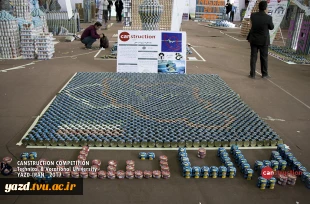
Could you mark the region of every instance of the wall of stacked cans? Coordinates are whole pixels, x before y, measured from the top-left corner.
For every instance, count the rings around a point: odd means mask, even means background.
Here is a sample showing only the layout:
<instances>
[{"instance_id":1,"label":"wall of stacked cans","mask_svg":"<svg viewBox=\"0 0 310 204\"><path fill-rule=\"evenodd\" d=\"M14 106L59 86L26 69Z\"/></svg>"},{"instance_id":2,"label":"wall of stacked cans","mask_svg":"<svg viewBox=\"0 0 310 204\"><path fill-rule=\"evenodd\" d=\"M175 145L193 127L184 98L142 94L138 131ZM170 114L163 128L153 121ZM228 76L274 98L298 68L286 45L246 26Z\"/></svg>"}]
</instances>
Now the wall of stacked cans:
<instances>
[{"instance_id":1,"label":"wall of stacked cans","mask_svg":"<svg viewBox=\"0 0 310 204\"><path fill-rule=\"evenodd\" d=\"M258 176L257 181L257 187L263 190L268 189L275 189L276 184L283 186L295 186L297 179L299 179L304 183L306 187L310 189L310 174L307 170L289 150L285 145L278 145L276 151L272 151L271 156L269 160L257 161L251 166L237 145L233 145L230 149L228 153L225 148L219 148L216 156L221 160L222 166L198 166L192 165L189 159L186 148L179 148L177 153L180 164L182 168L182 176L187 179L193 178L197 179L201 178L205 179L209 178L214 179L219 178L226 179L232 179L236 177L238 170L244 179L249 180L254 179L255 171ZM57 166L55 171L50 171L44 170L44 165L35 166L36 172L29 172L36 181L43 181L48 182L54 177L72 178L113 179L148 179L153 178L158 179L162 178L167 179L171 178L170 168L168 164L168 157L164 155L159 156L158 160L160 168L157 170L137 170L135 167L135 160L126 160L126 169L122 170L117 169L118 165L118 161L114 160L110 160L107 165L103 165L99 159L93 159L90 167L86 168L81 164L87 160L89 152L89 147L84 145L77 158L77 165L69 168L71 169L66 171L66 166L60 164L66 164L65 160L58 160ZM13 160L11 157L5 157L1 163L1 173L6 176L15 175L19 173L28 173L26 172L18 172L18 168L10 166ZM265 167L269 167L274 171L285 171L290 170L300 173L277 174L269 179L263 177L262 172ZM156 160L156 156L154 152L140 152L138 156L139 160ZM20 155L20 160L36 160L38 156L36 152L24 153ZM199 148L196 156L201 159L205 158L207 153L205 149ZM45 158L38 161L43 163L47 161ZM233 157L232 161L229 155Z\"/></svg>"}]
</instances>

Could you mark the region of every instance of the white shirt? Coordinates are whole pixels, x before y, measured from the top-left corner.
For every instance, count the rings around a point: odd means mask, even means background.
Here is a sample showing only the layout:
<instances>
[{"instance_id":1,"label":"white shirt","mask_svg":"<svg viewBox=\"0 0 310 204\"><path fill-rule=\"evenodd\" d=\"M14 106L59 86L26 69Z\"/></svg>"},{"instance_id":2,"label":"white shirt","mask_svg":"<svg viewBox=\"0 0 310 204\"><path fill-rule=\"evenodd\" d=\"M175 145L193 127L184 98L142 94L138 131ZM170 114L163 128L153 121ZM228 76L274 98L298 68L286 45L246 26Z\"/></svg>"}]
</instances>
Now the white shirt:
<instances>
[{"instance_id":1,"label":"white shirt","mask_svg":"<svg viewBox=\"0 0 310 204\"><path fill-rule=\"evenodd\" d=\"M100 10L108 10L108 8L109 2L106 0L100 0L99 7Z\"/></svg>"}]
</instances>

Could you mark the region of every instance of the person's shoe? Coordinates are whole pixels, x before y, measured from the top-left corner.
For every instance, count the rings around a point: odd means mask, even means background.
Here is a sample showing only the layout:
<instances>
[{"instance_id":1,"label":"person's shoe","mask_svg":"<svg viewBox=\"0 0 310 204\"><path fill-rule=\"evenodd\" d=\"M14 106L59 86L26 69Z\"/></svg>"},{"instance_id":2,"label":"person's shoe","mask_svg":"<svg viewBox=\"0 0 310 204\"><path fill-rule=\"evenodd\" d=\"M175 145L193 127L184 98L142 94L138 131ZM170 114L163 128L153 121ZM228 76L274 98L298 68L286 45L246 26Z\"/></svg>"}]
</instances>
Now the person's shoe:
<instances>
[{"instance_id":1,"label":"person's shoe","mask_svg":"<svg viewBox=\"0 0 310 204\"><path fill-rule=\"evenodd\" d=\"M248 75L249 78L254 79L255 79L255 76Z\"/></svg>"},{"instance_id":2,"label":"person's shoe","mask_svg":"<svg viewBox=\"0 0 310 204\"><path fill-rule=\"evenodd\" d=\"M268 75L264 76L262 76L263 79L267 79L272 78Z\"/></svg>"}]
</instances>

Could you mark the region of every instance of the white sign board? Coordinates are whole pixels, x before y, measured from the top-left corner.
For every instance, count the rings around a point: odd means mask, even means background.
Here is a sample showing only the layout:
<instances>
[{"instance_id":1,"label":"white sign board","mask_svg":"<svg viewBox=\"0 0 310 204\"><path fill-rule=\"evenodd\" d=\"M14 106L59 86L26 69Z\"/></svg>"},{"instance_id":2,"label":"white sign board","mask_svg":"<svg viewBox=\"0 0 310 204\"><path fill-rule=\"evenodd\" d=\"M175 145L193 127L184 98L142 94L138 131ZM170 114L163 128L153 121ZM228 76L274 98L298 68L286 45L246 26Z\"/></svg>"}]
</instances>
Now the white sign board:
<instances>
[{"instance_id":1,"label":"white sign board","mask_svg":"<svg viewBox=\"0 0 310 204\"><path fill-rule=\"evenodd\" d=\"M117 68L117 72L138 73L173 73L186 74L186 32L154 31L138 31L118 30Z\"/></svg>"},{"instance_id":2,"label":"white sign board","mask_svg":"<svg viewBox=\"0 0 310 204\"><path fill-rule=\"evenodd\" d=\"M65 0L66 6L66 10L68 14L68 19L71 19L73 16L73 11L71 3L71 0Z\"/></svg>"},{"instance_id":3,"label":"white sign board","mask_svg":"<svg viewBox=\"0 0 310 204\"><path fill-rule=\"evenodd\" d=\"M252 10L254 7L256 3L256 0L250 0L250 1L247 8L244 18L248 18L249 19L251 15Z\"/></svg>"},{"instance_id":4,"label":"white sign board","mask_svg":"<svg viewBox=\"0 0 310 204\"><path fill-rule=\"evenodd\" d=\"M271 44L272 44L276 36L277 32L280 27L280 25L285 15L287 10L288 2L287 0L270 0L268 4L268 14L272 16L273 21L274 25L274 29L270 31L270 38Z\"/></svg>"}]
</instances>

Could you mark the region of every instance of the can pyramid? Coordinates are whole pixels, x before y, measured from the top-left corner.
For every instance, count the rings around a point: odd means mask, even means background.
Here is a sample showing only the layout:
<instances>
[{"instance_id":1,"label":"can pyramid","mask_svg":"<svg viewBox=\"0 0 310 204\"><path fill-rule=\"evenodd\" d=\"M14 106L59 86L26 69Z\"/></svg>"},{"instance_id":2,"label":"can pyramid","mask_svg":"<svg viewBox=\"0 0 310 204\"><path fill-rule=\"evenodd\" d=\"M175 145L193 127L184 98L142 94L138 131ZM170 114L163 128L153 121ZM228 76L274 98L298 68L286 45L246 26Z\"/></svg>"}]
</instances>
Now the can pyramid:
<instances>
[{"instance_id":1,"label":"can pyramid","mask_svg":"<svg viewBox=\"0 0 310 204\"><path fill-rule=\"evenodd\" d=\"M242 22L241 29L241 34L239 34L243 37L247 37L248 34L251 28L250 23L250 19L248 18L244 18ZM259 12L259 3L263 0L257 0L251 12L251 14L257 12ZM282 36L280 30L278 30L276 35L275 40L278 40L282 38Z\"/></svg>"}]
</instances>

